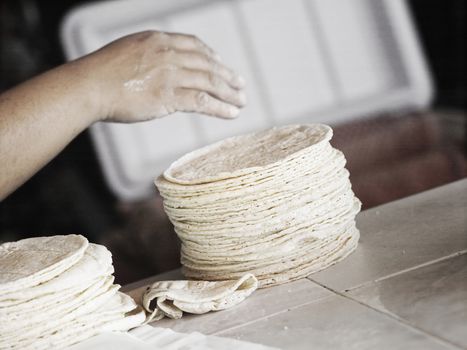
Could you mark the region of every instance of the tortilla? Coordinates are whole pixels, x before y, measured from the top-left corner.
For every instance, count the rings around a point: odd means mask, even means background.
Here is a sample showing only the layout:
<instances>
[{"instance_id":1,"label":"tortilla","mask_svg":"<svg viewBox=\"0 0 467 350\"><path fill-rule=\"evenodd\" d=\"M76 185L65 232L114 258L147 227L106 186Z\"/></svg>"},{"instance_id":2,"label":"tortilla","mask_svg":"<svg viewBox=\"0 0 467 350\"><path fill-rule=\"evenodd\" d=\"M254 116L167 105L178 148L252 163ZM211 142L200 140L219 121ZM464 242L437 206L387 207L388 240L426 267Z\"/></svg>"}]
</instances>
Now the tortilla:
<instances>
[{"instance_id":1,"label":"tortilla","mask_svg":"<svg viewBox=\"0 0 467 350\"><path fill-rule=\"evenodd\" d=\"M3 244L0 251L0 260L3 264L0 300L0 348L17 349L41 349L62 348L106 330L127 330L144 322L144 311L138 308L131 298L118 292L119 286L114 283L111 253L103 246L89 243L82 235L64 236L40 237Z\"/></svg>"},{"instance_id":2,"label":"tortilla","mask_svg":"<svg viewBox=\"0 0 467 350\"><path fill-rule=\"evenodd\" d=\"M181 256L182 270L187 277L199 280L217 281L225 279L236 279L247 273L254 274L259 281L260 288L304 277L339 261L356 249L359 233L355 225L355 217L360 210L361 204L352 191L344 154L331 146L332 129L322 124L308 124L279 127L256 133L230 138L189 153L173 163L155 182L164 200L164 208L181 242ZM162 314L179 315L179 311L173 301L162 297L156 302Z\"/></svg>"},{"instance_id":3,"label":"tortilla","mask_svg":"<svg viewBox=\"0 0 467 350\"><path fill-rule=\"evenodd\" d=\"M15 242L8 242L0 245L0 295L13 292L37 285L53 278L66 270L76 263L83 255L88 245L87 239L80 235L68 235L64 236L38 237L25 239Z\"/></svg>"},{"instance_id":4,"label":"tortilla","mask_svg":"<svg viewBox=\"0 0 467 350\"><path fill-rule=\"evenodd\" d=\"M251 274L246 274L237 279L216 282L200 281L163 281L156 282L147 288L143 296L143 306L149 314L146 322L150 322L154 320L159 320L165 316L175 319L181 318L184 312L199 314L231 308L241 302L257 289L258 283L257 279ZM153 310L151 302L156 299L156 306Z\"/></svg>"},{"instance_id":5,"label":"tortilla","mask_svg":"<svg viewBox=\"0 0 467 350\"><path fill-rule=\"evenodd\" d=\"M273 167L279 162L283 162L300 156L302 152L310 152L312 147L328 141L332 138L332 129L325 125L317 124L309 125L292 125L236 137L229 138L189 153L172 164L164 173L164 177L171 182L183 184L199 184L237 177L255 172L263 171L269 167Z\"/></svg>"},{"instance_id":6,"label":"tortilla","mask_svg":"<svg viewBox=\"0 0 467 350\"><path fill-rule=\"evenodd\" d=\"M23 337L13 342L7 343L10 349L49 349L53 348L62 349L105 331L126 331L143 323L145 318L144 311L128 296L122 293L118 292L111 297L104 305L87 314L78 316L64 323L56 324L40 334L37 338L27 338ZM0 349L3 344L0 340Z\"/></svg>"},{"instance_id":7,"label":"tortilla","mask_svg":"<svg viewBox=\"0 0 467 350\"><path fill-rule=\"evenodd\" d=\"M7 293L0 295L0 308L15 305L20 303L29 308L34 303L40 303L43 305L47 297L42 301L39 297L47 295L49 296L58 291L62 293L75 287L81 288L88 285L98 278L111 275L113 273L112 258L111 254L105 246L89 243L81 259L64 272L53 278L38 285L15 292Z\"/></svg>"}]
</instances>

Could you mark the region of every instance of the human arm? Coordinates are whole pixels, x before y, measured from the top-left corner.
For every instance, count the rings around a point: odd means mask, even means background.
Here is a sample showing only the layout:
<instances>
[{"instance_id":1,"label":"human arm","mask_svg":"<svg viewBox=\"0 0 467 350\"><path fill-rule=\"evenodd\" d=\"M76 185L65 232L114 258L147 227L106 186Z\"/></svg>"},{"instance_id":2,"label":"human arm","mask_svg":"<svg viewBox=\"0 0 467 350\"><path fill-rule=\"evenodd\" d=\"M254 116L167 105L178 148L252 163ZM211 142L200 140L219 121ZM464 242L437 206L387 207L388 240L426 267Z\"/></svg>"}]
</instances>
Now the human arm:
<instances>
[{"instance_id":1,"label":"human arm","mask_svg":"<svg viewBox=\"0 0 467 350\"><path fill-rule=\"evenodd\" d=\"M242 79L222 64L214 52L193 36L155 32L143 32L122 38L91 54L53 69L13 88L0 95L0 201L29 178L56 155L76 136L90 125L97 121L136 122L161 117L177 111L196 112L226 118L234 118L245 103Z\"/></svg>"}]
</instances>

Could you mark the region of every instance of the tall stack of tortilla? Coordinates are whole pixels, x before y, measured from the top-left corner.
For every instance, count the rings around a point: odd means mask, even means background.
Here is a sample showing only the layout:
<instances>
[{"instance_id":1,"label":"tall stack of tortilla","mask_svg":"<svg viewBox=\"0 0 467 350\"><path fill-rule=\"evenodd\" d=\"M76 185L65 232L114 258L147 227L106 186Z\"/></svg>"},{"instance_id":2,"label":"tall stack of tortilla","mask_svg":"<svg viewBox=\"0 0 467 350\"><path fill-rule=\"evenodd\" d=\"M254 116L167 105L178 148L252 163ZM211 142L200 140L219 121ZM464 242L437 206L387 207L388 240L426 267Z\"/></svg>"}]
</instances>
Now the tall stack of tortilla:
<instances>
[{"instance_id":1,"label":"tall stack of tortilla","mask_svg":"<svg viewBox=\"0 0 467 350\"><path fill-rule=\"evenodd\" d=\"M62 348L90 337L103 331L124 331L137 326L144 321L144 313L128 295L118 292L119 285L114 284L112 260L111 254L104 246L90 243L82 235L56 236L31 238L0 245L0 349L45 349Z\"/></svg>"},{"instance_id":2,"label":"tall stack of tortilla","mask_svg":"<svg viewBox=\"0 0 467 350\"><path fill-rule=\"evenodd\" d=\"M172 164L155 182L164 200L164 207L182 242L181 260L184 274L188 277L205 280L237 279L246 273L253 273L258 279L261 287L278 284L304 277L342 260L356 248L360 236L355 224L355 217L362 206L352 191L344 155L330 144L332 129L326 125L310 124L306 125L292 125L227 139L187 154Z\"/></svg>"}]
</instances>

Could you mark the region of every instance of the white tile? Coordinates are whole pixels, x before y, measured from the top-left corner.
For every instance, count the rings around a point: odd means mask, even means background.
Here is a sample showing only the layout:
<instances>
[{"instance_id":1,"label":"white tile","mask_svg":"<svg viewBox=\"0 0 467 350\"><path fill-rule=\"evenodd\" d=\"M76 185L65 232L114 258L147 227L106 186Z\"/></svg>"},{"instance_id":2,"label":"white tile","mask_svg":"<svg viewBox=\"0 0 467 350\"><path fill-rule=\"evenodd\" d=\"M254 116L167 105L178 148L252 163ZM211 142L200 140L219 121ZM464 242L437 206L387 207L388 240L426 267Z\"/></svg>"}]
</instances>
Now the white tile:
<instances>
[{"instance_id":1,"label":"white tile","mask_svg":"<svg viewBox=\"0 0 467 350\"><path fill-rule=\"evenodd\" d=\"M318 26L322 31L333 69L336 74L340 89L344 99L351 100L370 97L380 91L385 91L396 84L397 72L391 64L388 46L394 50L398 49L391 46L391 33L389 29L382 34L378 27L378 19L382 24L384 21L378 17L386 15L383 11L378 11L379 1L376 5L373 0L351 0L347 1L333 0L315 0L313 8L317 11Z\"/></svg>"},{"instance_id":2,"label":"white tile","mask_svg":"<svg viewBox=\"0 0 467 350\"><path fill-rule=\"evenodd\" d=\"M377 309L405 320L410 324L467 349L467 255L464 254L383 280L367 287L363 287L350 292L350 296Z\"/></svg>"},{"instance_id":3,"label":"white tile","mask_svg":"<svg viewBox=\"0 0 467 350\"><path fill-rule=\"evenodd\" d=\"M234 308L217 312L213 312L202 315L192 315L186 314L179 320L164 319L153 323L154 326L169 328L179 332L188 332L197 331L206 334L210 334L262 318L293 307L308 303L330 296L331 292L305 279L269 288L257 290L243 302ZM132 297L139 302L146 286L152 281L145 280L145 286L139 286L135 290L128 292ZM165 278L177 278L177 275L171 274L168 276L158 276L158 280L162 280ZM178 279L184 279L184 278L178 275ZM128 287L124 289L128 291Z\"/></svg>"},{"instance_id":4,"label":"white tile","mask_svg":"<svg viewBox=\"0 0 467 350\"><path fill-rule=\"evenodd\" d=\"M467 179L466 179L365 211L357 215L357 225L361 233L361 238L357 250L343 261L321 272L314 274L309 278L332 289L341 291L380 279L401 271L445 257L467 249Z\"/></svg>"},{"instance_id":5,"label":"white tile","mask_svg":"<svg viewBox=\"0 0 467 350\"><path fill-rule=\"evenodd\" d=\"M150 19L151 20L140 21L134 22L120 23L120 25L111 27L106 27L102 28L98 34L100 39L103 45L108 43L121 37L129 35L135 33L150 30L154 30L165 31L166 27L163 21Z\"/></svg>"},{"instance_id":6,"label":"white tile","mask_svg":"<svg viewBox=\"0 0 467 350\"><path fill-rule=\"evenodd\" d=\"M193 125L188 116L184 115L174 115L141 123L131 124L123 124L115 123L106 125L106 133L112 136L108 139L112 142L113 151L120 156L114 160L120 162L120 167L121 171L129 181L137 182L147 177L150 181L162 170L166 168L179 157L185 153L199 146L200 141L193 129ZM151 169L156 166L158 173L149 173L147 169Z\"/></svg>"},{"instance_id":7,"label":"white tile","mask_svg":"<svg viewBox=\"0 0 467 350\"><path fill-rule=\"evenodd\" d=\"M312 109L320 109L334 102L334 94L322 60L322 55L312 32L312 27L303 2L299 0L284 1L279 0L240 1L242 13L246 21L245 31L247 31L253 44L253 50L258 60L260 69L265 82L265 87L275 112L275 117L282 122L286 122L293 116L304 113Z\"/></svg>"},{"instance_id":8,"label":"white tile","mask_svg":"<svg viewBox=\"0 0 467 350\"><path fill-rule=\"evenodd\" d=\"M117 123L108 123L104 125L100 126L108 139L109 147L111 150L110 156L112 161L116 163L118 168L121 169L121 174L129 181L138 181L141 167L140 157L141 153L141 145L132 130L132 125Z\"/></svg>"},{"instance_id":9,"label":"white tile","mask_svg":"<svg viewBox=\"0 0 467 350\"><path fill-rule=\"evenodd\" d=\"M285 349L405 349L446 349L453 348L448 344L413 329L387 316L341 296L334 295L310 304L240 327L218 333L218 335L260 343Z\"/></svg>"},{"instance_id":10,"label":"white tile","mask_svg":"<svg viewBox=\"0 0 467 350\"><path fill-rule=\"evenodd\" d=\"M249 62L244 43L241 37L233 9L232 4L225 2L204 6L186 13L177 14L168 18L167 22L172 31L187 33L196 35L219 54L225 64L233 69L247 80L246 92L248 101L247 105L241 112L239 117L235 120L223 120L211 117L196 118L203 136L203 143L207 144L227 137L269 127L273 121L265 113L262 105L262 101L258 93L258 88L255 75Z\"/></svg>"},{"instance_id":11,"label":"white tile","mask_svg":"<svg viewBox=\"0 0 467 350\"><path fill-rule=\"evenodd\" d=\"M135 134L135 138L138 138L142 148L140 157L142 162L146 164L159 161L165 158L170 158L174 161L183 154L199 146L200 141L197 135L194 131L194 127L193 122L188 115L172 115L161 118L132 125L132 130Z\"/></svg>"}]
</instances>

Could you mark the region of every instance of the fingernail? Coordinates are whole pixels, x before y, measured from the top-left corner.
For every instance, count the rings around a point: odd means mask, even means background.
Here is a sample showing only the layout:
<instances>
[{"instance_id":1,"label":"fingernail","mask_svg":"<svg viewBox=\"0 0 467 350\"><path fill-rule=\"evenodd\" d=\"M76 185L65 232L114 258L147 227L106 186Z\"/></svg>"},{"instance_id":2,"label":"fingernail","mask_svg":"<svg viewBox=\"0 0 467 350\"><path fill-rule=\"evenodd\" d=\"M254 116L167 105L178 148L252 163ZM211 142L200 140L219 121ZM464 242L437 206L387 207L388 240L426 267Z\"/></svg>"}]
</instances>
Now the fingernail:
<instances>
[{"instance_id":1,"label":"fingernail","mask_svg":"<svg viewBox=\"0 0 467 350\"><path fill-rule=\"evenodd\" d=\"M234 106L230 106L229 109L229 116L233 118L237 117L239 113L239 109L238 108Z\"/></svg>"},{"instance_id":2,"label":"fingernail","mask_svg":"<svg viewBox=\"0 0 467 350\"><path fill-rule=\"evenodd\" d=\"M238 75L233 79L233 84L238 87L241 88L245 86L246 85L246 81L242 76Z\"/></svg>"}]
</instances>

